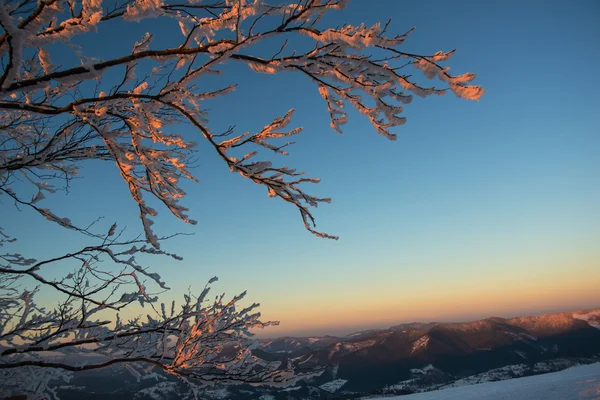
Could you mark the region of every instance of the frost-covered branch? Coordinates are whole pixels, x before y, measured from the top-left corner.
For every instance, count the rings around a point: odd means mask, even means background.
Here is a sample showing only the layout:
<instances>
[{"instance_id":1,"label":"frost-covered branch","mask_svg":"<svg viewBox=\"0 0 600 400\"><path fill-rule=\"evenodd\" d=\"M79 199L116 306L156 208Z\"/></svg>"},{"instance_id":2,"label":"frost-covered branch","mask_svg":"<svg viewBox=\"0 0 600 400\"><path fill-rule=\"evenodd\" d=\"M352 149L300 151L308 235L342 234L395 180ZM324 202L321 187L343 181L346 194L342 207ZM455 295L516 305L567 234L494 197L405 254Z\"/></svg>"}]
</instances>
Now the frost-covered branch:
<instances>
[{"instance_id":1,"label":"frost-covered branch","mask_svg":"<svg viewBox=\"0 0 600 400\"><path fill-rule=\"evenodd\" d=\"M412 30L400 35L389 35L390 25L325 27L322 18L328 12L344 9L347 0L303 0L279 3L260 0L0 0L0 200L37 214L54 224L85 235L90 245L40 261L10 249L14 239L0 227L0 309L0 394L15 393L37 398L55 394L50 381L69 377L69 372L126 364L133 374L140 373L139 365L150 365L182 378L192 385L220 382L280 384L293 381L291 366L265 362L253 355L250 329L264 327L254 306L238 310L242 295L228 302L207 300L208 287L198 295L186 294L182 305L160 305L158 295L169 289L160 276L138 261L139 255L174 256L161 249L162 239L151 229L158 211L149 204L153 199L177 218L193 225L183 201L182 179L196 180L191 171L199 145L207 145L229 170L263 187L269 195L296 207L307 230L321 238L338 238L317 229L312 210L330 199L311 195L305 187L320 181L276 160L286 155L303 130L292 124L293 109L266 122L259 132L229 130L216 133L207 106L217 96L226 96L242 83L233 77L221 87L210 91L204 83L229 63L244 65L256 73L274 74L286 72L315 86L331 119L331 128L340 134L348 118L348 105L367 118L376 132L391 140L396 139L395 127L406 123L400 112L413 98L452 93L461 98L478 101L484 90L470 83L476 76L471 73L452 75L445 63L454 51L420 55L401 51ZM138 208L144 234L129 241L112 226L107 233L97 231L95 223L83 227L45 205L45 199L62 187L67 190L88 159L114 163ZM182 35L162 38L155 44L152 32L131 40L129 50L102 60L69 42L76 36L103 35L107 28L152 19L157 27L177 27ZM135 302L151 310L147 316L124 321L114 314L130 308ZM51 292L58 303L42 308L37 301L42 292ZM60 265L73 271L60 279L50 272ZM194 128L195 136L176 133L182 123ZM436 86L422 85L423 78L436 79ZM274 46L269 56L264 54L267 39ZM72 51L75 62L68 62L64 51Z\"/></svg>"},{"instance_id":2,"label":"frost-covered branch","mask_svg":"<svg viewBox=\"0 0 600 400\"><path fill-rule=\"evenodd\" d=\"M168 132L168 127L183 121L192 124L232 171L265 187L270 195L292 204L299 210L306 228L318 236L336 238L316 230L311 209L327 199L310 196L301 184L319 182L316 178L298 178L301 173L290 167L276 167L268 157L257 161L258 152L249 148L254 145L285 155L291 142L276 144L277 140L300 133L299 127L284 134L242 135L236 143L213 134L203 104L216 96L225 95L236 88L234 84L215 91L202 92L198 83L229 61L244 63L259 74L294 71L313 82L323 98L331 116L331 127L339 133L348 119L344 106L350 105L367 118L378 133L390 139L397 138L391 129L406 122L401 116L402 105L411 102L413 93L420 97L445 94L448 90L462 98L478 100L484 92L482 88L467 84L476 76L470 73L454 76L442 65L453 52L421 55L402 52L399 48L412 30L403 35L387 36L388 26L344 26L332 29L321 28L318 23L324 13L345 7L344 0L310 0L278 5L259 0L193 1L132 0L110 5L98 0L72 1L44 1L36 5L6 1L0 4L0 24L4 31L0 37L0 52L3 62L0 84L0 118L3 126L0 153L0 178L17 172L31 176L38 168L54 173L46 184L58 177L68 180L76 174L80 162L87 159L106 159L115 163L139 208L147 240L154 246L159 246L151 227L157 211L148 205L144 194L158 198L172 214L188 223L194 223L180 203L185 194L179 184L182 178L195 180L188 168L196 143ZM139 21L153 17L163 24L178 24L182 34L181 39L166 47L153 46L151 33L132 44L132 51L107 60L97 60L76 49L81 65L56 65L48 45L101 30L108 20ZM253 50L259 42L281 36L281 46L270 59L254 55ZM438 78L442 87L424 87L403 71L410 66L420 69L427 78ZM314 40L314 47L303 54L292 50L289 42L300 35ZM84 94L79 83L96 80L100 83L92 93ZM102 78L108 70L118 71L123 77L112 83ZM275 120L270 130L289 123L289 115ZM231 154L243 145L248 151Z\"/></svg>"},{"instance_id":3,"label":"frost-covered branch","mask_svg":"<svg viewBox=\"0 0 600 400\"><path fill-rule=\"evenodd\" d=\"M251 354L255 344L251 330L277 324L273 322L261 323L256 304L240 308L245 292L225 303L223 294L210 301L208 284L199 294L187 293L180 304L159 304L157 293L150 292L153 285L160 291L167 289L159 274L150 272L136 261L136 255L144 253L170 255L143 244L145 240L119 241L114 225L101 244L87 247L58 257L41 261L26 258L18 254L0 254L0 389L3 395L24 394L37 398L53 392L51 381L69 380L72 372L103 368L112 365L126 365L135 376L148 373L148 365L186 380L192 387L218 383L290 384L296 379L290 366L265 361ZM146 316L125 320L115 313L134 302L151 307ZM46 288L60 292L62 300L53 308L39 306L35 297ZM59 279L47 277L54 265L74 260L73 272ZM37 286L32 290L23 289L23 282L32 278ZM113 268L107 267L106 262L112 262Z\"/></svg>"}]
</instances>

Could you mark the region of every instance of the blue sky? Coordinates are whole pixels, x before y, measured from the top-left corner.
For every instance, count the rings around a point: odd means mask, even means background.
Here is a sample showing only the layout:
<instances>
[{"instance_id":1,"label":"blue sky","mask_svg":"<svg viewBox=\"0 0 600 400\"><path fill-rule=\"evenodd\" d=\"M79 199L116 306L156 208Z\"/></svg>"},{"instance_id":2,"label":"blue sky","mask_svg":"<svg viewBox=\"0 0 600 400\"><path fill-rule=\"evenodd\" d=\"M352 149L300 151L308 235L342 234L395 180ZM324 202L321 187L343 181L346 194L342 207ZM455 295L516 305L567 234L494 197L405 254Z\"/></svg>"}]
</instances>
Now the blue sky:
<instances>
[{"instance_id":1,"label":"blue sky","mask_svg":"<svg viewBox=\"0 0 600 400\"><path fill-rule=\"evenodd\" d=\"M332 197L332 203L315 210L319 229L341 236L339 242L316 238L305 231L296 210L267 196L264 190L232 173L199 141L199 165L193 170L201 183L185 183L188 196L184 201L199 224L187 227L161 208L156 230L164 234L180 231L195 233L167 244L165 248L184 256L184 262L160 260L154 264L173 289L167 296L176 297L189 286L201 289L211 276L220 276L216 290L234 294L248 288L251 300L261 302L266 319L280 319L283 326L265 333L269 335L285 334L336 333L418 319L456 320L496 315L511 315L600 306L600 152L600 134L597 121L600 87L597 77L600 5L594 1L461 2L375 1L353 0L345 11L330 14L323 24L392 22L389 30L400 33L417 26L402 50L423 54L458 49L448 63L453 73L475 72L486 93L480 102L468 102L451 96L417 99L405 108L406 124L395 131L399 139L393 143L376 134L366 120L353 111L341 137L330 129L327 108L313 84L297 74L259 75L240 65L223 66L227 82L239 83L236 93L207 104L211 128L215 131L236 124L238 131L257 130L292 107L296 109L293 125L305 127L287 158L276 160L323 179L310 193ZM132 233L140 230L136 208L114 165L91 163L83 167L84 178L73 183L70 195L59 194L46 203L80 221L89 221L102 214L108 227L116 219ZM3 224L18 236L24 249L33 243L40 257L77 246L78 240L3 201L1 205ZM148 26L133 24L124 31L101 31L102 36L84 38L84 51L119 52L123 35L143 33ZM183 129L190 138L196 134L190 126Z\"/></svg>"}]
</instances>

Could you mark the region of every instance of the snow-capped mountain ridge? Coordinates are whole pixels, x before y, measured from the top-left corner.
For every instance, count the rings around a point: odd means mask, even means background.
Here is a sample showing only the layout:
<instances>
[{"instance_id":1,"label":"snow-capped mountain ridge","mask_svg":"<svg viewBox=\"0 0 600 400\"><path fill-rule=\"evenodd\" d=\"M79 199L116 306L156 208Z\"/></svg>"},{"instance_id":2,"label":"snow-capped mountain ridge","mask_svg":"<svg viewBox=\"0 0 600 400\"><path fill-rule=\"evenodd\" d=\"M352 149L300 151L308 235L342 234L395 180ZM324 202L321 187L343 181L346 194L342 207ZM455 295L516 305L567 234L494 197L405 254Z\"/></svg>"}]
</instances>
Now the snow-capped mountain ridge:
<instances>
[{"instance_id":1,"label":"snow-capped mountain ridge","mask_svg":"<svg viewBox=\"0 0 600 400\"><path fill-rule=\"evenodd\" d=\"M530 366L537 364L542 365L556 359L576 360L591 359L600 355L600 309L540 315L536 316L508 318L494 317L469 322L453 323L417 323L401 324L385 329L358 332L343 337L297 338L279 341L286 344L285 350L280 346L279 351L286 352L288 359L297 359L301 369L326 368L326 372L318 379L316 387L331 382L345 380L345 384L339 387L334 384L324 386L336 394L362 392L371 392L394 386L399 394L415 391L417 387L436 387L480 374L479 380L484 379L488 371L494 371L489 376L522 376L539 372ZM519 365L528 365L522 375L512 370ZM273 339L263 341L263 347L273 347ZM415 374L416 369L423 371L430 365L430 371L422 374Z\"/></svg>"}]
</instances>

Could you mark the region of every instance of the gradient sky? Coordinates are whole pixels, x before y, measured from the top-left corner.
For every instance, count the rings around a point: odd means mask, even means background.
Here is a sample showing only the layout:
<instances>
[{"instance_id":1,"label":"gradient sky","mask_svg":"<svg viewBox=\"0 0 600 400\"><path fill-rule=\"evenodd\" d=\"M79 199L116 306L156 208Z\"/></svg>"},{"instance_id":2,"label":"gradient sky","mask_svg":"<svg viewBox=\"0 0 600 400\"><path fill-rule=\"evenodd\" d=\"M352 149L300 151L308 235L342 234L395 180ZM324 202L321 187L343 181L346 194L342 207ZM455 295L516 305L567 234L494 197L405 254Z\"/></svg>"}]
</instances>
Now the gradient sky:
<instances>
[{"instance_id":1,"label":"gradient sky","mask_svg":"<svg viewBox=\"0 0 600 400\"><path fill-rule=\"evenodd\" d=\"M597 70L600 63L600 3L593 1L487 1L435 2L382 0L353 0L345 11L332 14L324 21L332 25L393 20L390 30L401 34L416 25L417 29L402 47L407 52L430 54L438 50L458 49L448 63L454 73L475 72L486 93L480 102L469 102L449 96L415 100L405 108L406 124L396 130L399 139L393 143L376 134L366 120L353 111L341 137L330 129L326 105L308 79L297 74L257 75L241 65L223 68L240 85L235 93L210 103L210 126L215 132L235 123L239 131L257 130L292 107L296 109L294 124L305 128L287 159L276 160L323 179L310 193L332 197L332 203L315 210L319 229L340 236L340 241L323 240L306 233L296 210L267 196L264 189L233 174L200 142L199 165L193 170L201 183L184 183L189 196L184 201L199 224L188 227L161 209L155 225L159 233L194 232L162 246L185 257L183 262L156 258L152 264L173 289L165 298L177 298L190 286L199 290L212 275L221 277L214 289L232 295L247 289L250 301L259 301L265 319L279 319L282 326L262 332L262 337L289 334L336 334L418 320L465 320L490 316L510 316L600 306L600 130L598 126L600 83ZM45 202L60 215L70 215L75 222L86 223L103 214L108 227L115 219L132 234L140 230L136 207L113 165L97 163L85 164L82 179L74 182L69 195L59 194ZM30 249L33 242L37 257L60 254L85 242L25 212L18 212L4 200L0 207L4 229L22 239L16 249ZM94 37L86 39L84 50L92 52L124 33L103 32L102 45ZM131 32L146 28L132 23Z\"/></svg>"}]
</instances>

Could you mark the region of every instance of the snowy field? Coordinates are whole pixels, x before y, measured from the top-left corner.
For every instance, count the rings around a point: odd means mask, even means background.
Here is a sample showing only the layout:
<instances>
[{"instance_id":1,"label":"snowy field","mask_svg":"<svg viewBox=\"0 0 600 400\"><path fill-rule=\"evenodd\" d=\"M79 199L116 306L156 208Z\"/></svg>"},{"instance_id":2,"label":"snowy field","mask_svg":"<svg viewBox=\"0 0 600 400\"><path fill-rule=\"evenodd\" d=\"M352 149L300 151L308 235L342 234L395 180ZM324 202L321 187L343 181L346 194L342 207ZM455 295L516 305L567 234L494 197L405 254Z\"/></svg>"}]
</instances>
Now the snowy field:
<instances>
[{"instance_id":1,"label":"snowy field","mask_svg":"<svg viewBox=\"0 0 600 400\"><path fill-rule=\"evenodd\" d=\"M528 377L446 389L430 392L402 396L386 397L379 400L478 400L482 399L491 400L559 400L600 399L600 363L574 367L558 372Z\"/></svg>"}]
</instances>

